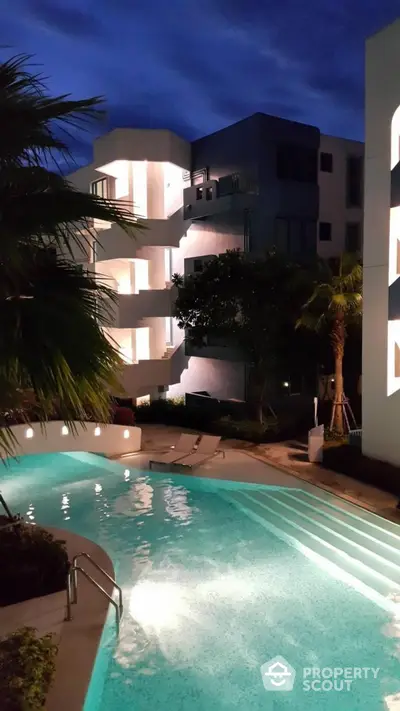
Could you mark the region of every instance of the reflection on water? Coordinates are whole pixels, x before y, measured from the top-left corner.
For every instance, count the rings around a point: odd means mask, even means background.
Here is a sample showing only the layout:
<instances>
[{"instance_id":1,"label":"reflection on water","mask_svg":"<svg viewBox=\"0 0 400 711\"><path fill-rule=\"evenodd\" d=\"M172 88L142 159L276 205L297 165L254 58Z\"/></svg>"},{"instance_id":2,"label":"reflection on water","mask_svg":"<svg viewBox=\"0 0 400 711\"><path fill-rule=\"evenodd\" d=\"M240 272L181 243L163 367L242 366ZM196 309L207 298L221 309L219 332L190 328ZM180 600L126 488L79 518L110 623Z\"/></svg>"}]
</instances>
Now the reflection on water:
<instances>
[{"instance_id":1,"label":"reflection on water","mask_svg":"<svg viewBox=\"0 0 400 711\"><path fill-rule=\"evenodd\" d=\"M189 523L192 517L194 512L191 506L188 505L188 491L183 487L166 486L163 491L163 495L165 503L165 509L172 519L173 518L177 519L180 521Z\"/></svg>"},{"instance_id":2,"label":"reflection on water","mask_svg":"<svg viewBox=\"0 0 400 711\"><path fill-rule=\"evenodd\" d=\"M114 508L115 513L127 516L137 517L143 515L148 515L152 514L153 495L154 495L153 487L143 479L144 480L137 480L131 487L128 493L120 497L115 501ZM125 480L130 479L126 475L126 469L124 476Z\"/></svg>"},{"instance_id":3,"label":"reflection on water","mask_svg":"<svg viewBox=\"0 0 400 711\"><path fill-rule=\"evenodd\" d=\"M62 495L61 504L61 510L63 513L63 517L65 521L71 520L70 519L69 511L70 507L70 501L69 497L67 493L66 493Z\"/></svg>"}]
</instances>

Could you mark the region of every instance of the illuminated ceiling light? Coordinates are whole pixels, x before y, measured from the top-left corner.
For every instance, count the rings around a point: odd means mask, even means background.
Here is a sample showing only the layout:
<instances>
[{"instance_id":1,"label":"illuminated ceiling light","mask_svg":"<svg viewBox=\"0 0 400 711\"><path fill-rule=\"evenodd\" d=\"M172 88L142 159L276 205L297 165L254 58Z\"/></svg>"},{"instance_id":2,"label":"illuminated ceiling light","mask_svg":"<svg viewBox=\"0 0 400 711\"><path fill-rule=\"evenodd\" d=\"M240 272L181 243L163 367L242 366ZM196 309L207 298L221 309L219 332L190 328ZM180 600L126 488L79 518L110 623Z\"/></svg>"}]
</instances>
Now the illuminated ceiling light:
<instances>
[{"instance_id":1,"label":"illuminated ceiling light","mask_svg":"<svg viewBox=\"0 0 400 711\"><path fill-rule=\"evenodd\" d=\"M61 430L61 434L64 436L68 435L69 433L68 427L64 425L65 426L62 426Z\"/></svg>"},{"instance_id":2,"label":"illuminated ceiling light","mask_svg":"<svg viewBox=\"0 0 400 711\"><path fill-rule=\"evenodd\" d=\"M125 429L123 435L124 438L127 439L130 437L130 433L128 429Z\"/></svg>"},{"instance_id":3,"label":"illuminated ceiling light","mask_svg":"<svg viewBox=\"0 0 400 711\"><path fill-rule=\"evenodd\" d=\"M100 436L101 432L101 428L100 427L96 427L94 431L94 436Z\"/></svg>"},{"instance_id":4,"label":"illuminated ceiling light","mask_svg":"<svg viewBox=\"0 0 400 711\"><path fill-rule=\"evenodd\" d=\"M33 438L34 434L34 430L30 427L26 429L25 433L25 437L28 438Z\"/></svg>"}]
</instances>

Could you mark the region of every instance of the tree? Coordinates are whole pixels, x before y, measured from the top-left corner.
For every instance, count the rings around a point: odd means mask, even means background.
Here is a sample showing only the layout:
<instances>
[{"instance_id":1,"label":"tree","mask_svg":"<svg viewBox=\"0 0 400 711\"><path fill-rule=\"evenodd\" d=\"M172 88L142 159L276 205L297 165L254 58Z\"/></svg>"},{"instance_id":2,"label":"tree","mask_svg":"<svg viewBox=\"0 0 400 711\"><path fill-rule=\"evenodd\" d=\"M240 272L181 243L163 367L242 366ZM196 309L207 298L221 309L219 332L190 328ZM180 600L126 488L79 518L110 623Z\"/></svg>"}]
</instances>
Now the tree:
<instances>
[{"instance_id":1,"label":"tree","mask_svg":"<svg viewBox=\"0 0 400 711\"><path fill-rule=\"evenodd\" d=\"M238 251L229 251L209 260L201 271L186 276L174 275L173 282L178 288L178 295L175 305L175 314L180 328L185 329L187 341L197 347L202 347L208 343L227 345L236 350L237 356L250 365L250 396L258 421L263 422L263 403L266 392L272 388L277 379L286 379L295 354L299 359L301 350L299 345L302 340L294 330L296 318L300 306L310 293L309 279L305 270L273 251L264 257L256 258Z\"/></svg>"},{"instance_id":2,"label":"tree","mask_svg":"<svg viewBox=\"0 0 400 711\"><path fill-rule=\"evenodd\" d=\"M54 410L71 426L74 420L106 420L109 415L109 388L117 388L120 357L101 329L110 322L110 304L115 298L114 292L76 264L72 258L74 248L85 249L99 238L93 226L93 219L115 222L133 237L139 225L130 205L76 190L60 172L58 167L61 160L73 165L68 146L69 132L84 128L100 116L101 97L75 101L67 95L51 98L41 77L29 69L29 57L21 55L0 64L0 425L0 447L9 455L15 443L7 425L16 409L28 422L32 406L39 420L46 422Z\"/></svg>"},{"instance_id":3,"label":"tree","mask_svg":"<svg viewBox=\"0 0 400 711\"><path fill-rule=\"evenodd\" d=\"M304 304L301 316L296 326L302 326L317 331L328 328L331 346L334 358L335 376L335 399L333 405L333 425L336 432L340 435L344 435L344 421L343 417L344 399L343 366L346 340L349 328L361 321L362 313L362 266L360 260L354 254L344 253L338 258L320 262L319 272L312 295Z\"/></svg>"}]
</instances>

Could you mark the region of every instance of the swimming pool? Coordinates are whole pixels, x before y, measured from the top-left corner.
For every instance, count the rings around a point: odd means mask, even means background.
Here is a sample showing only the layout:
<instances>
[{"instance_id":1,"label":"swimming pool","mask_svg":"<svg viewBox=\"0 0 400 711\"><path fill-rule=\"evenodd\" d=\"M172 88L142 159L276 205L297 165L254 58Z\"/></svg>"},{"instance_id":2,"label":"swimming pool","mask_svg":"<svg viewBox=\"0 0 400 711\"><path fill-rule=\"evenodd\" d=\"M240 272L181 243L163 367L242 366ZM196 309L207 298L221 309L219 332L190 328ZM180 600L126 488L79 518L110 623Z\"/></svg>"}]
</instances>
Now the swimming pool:
<instances>
[{"instance_id":1,"label":"swimming pool","mask_svg":"<svg viewBox=\"0 0 400 711\"><path fill-rule=\"evenodd\" d=\"M45 454L23 458L0 472L0 487L10 506L35 522L71 530L98 542L112 558L118 582L123 588L125 610L118 641L115 637L112 615L105 629L85 705L85 711L165 711L204 711L315 710L374 711L395 708L395 696L400 690L398 627L392 611L385 608L386 593L396 581L397 527L379 528L379 519L349 506L347 512L335 507L336 498L320 493L316 498L306 491L225 483L185 476L164 475L132 470L91 454ZM355 668L379 669L353 681L341 691L315 684L312 690L303 687L303 669ZM259 667L277 656L283 657L297 672L292 692L265 691ZM340 568L340 536L348 541L351 533L360 552L370 549L371 567L364 559L349 578L349 561L344 557ZM379 537L388 555L384 559L376 547ZM387 575L380 567L387 564Z\"/></svg>"}]
</instances>

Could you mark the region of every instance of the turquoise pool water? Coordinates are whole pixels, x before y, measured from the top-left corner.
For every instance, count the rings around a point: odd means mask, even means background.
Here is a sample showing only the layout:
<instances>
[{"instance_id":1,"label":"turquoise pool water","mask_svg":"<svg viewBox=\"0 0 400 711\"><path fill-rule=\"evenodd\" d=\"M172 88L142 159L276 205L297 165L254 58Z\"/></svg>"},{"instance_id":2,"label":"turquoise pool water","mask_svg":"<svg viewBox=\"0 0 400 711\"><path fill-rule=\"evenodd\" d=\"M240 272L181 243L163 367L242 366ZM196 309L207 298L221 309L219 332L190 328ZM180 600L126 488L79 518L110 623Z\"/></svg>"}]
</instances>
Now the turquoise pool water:
<instances>
[{"instance_id":1,"label":"turquoise pool water","mask_svg":"<svg viewBox=\"0 0 400 711\"><path fill-rule=\"evenodd\" d=\"M112 614L106 627L85 706L85 711L220 711L235 709L242 711L323 710L363 711L394 710L394 695L400 691L399 649L394 618L355 590L329 576L323 569L231 504L228 485L190 477L163 475L132 470L89 454L51 454L24 458L0 472L0 487L11 508L35 522L69 529L100 543L113 559L118 582L123 586L125 608L119 639L115 640ZM305 691L302 686L302 667L346 667L379 668L377 676L354 680L349 691ZM298 674L292 692L265 691L259 667L279 654L293 666Z\"/></svg>"}]
</instances>

